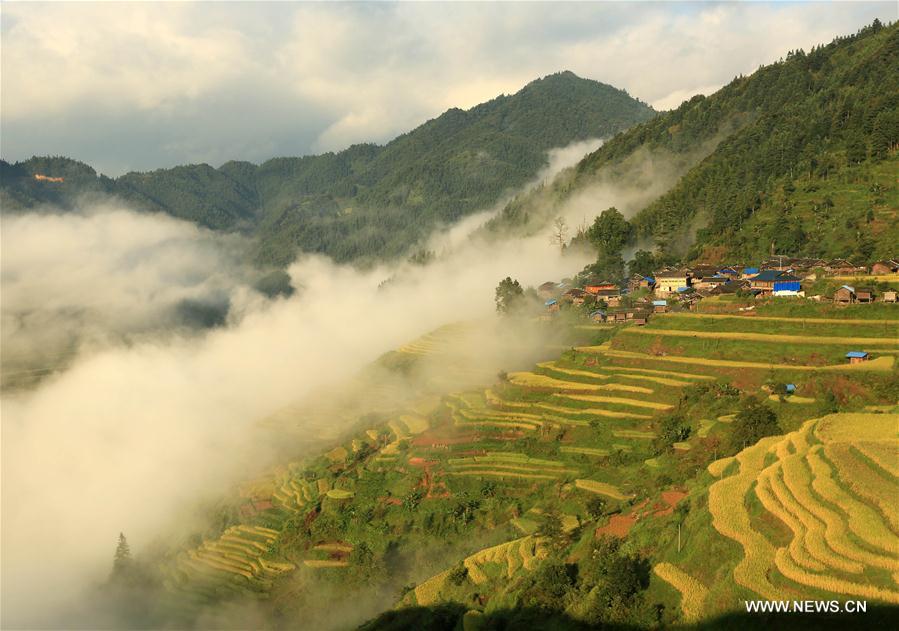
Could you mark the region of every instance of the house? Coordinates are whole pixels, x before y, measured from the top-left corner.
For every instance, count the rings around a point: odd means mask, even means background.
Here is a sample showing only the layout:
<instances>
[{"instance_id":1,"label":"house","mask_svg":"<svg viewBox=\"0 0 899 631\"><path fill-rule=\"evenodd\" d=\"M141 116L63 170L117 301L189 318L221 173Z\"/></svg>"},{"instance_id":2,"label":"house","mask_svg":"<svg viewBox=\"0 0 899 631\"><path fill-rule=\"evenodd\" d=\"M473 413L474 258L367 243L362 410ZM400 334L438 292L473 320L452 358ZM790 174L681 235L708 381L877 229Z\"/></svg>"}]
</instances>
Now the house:
<instances>
[{"instance_id":1,"label":"house","mask_svg":"<svg viewBox=\"0 0 899 631\"><path fill-rule=\"evenodd\" d=\"M881 261L877 261L872 265L870 273L873 275L880 275L894 273L899 271L899 263L895 260L885 260Z\"/></svg>"},{"instance_id":2,"label":"house","mask_svg":"<svg viewBox=\"0 0 899 631\"><path fill-rule=\"evenodd\" d=\"M725 275L715 275L703 277L699 281L694 280L692 284L696 289L711 289L729 282L730 278Z\"/></svg>"},{"instance_id":3,"label":"house","mask_svg":"<svg viewBox=\"0 0 899 631\"><path fill-rule=\"evenodd\" d=\"M856 295L854 287L844 285L836 290L833 296L833 302L839 304L850 304L855 302Z\"/></svg>"},{"instance_id":4,"label":"house","mask_svg":"<svg viewBox=\"0 0 899 631\"><path fill-rule=\"evenodd\" d=\"M634 274L627 280L627 288L629 292L634 292L641 289L650 288L654 283L654 279L650 277L646 277L639 274Z\"/></svg>"},{"instance_id":5,"label":"house","mask_svg":"<svg viewBox=\"0 0 899 631\"><path fill-rule=\"evenodd\" d=\"M801 289L801 279L788 273L776 270L765 270L750 279L750 288L764 293L775 292L789 292L798 293Z\"/></svg>"},{"instance_id":6,"label":"house","mask_svg":"<svg viewBox=\"0 0 899 631\"><path fill-rule=\"evenodd\" d=\"M869 353L862 351L851 351L846 353L846 357L849 361L850 364L855 364L863 362L869 360Z\"/></svg>"},{"instance_id":7,"label":"house","mask_svg":"<svg viewBox=\"0 0 899 631\"><path fill-rule=\"evenodd\" d=\"M595 295L602 291L618 291L618 285L609 281L600 281L594 280L585 284L584 290L588 293Z\"/></svg>"},{"instance_id":8,"label":"house","mask_svg":"<svg viewBox=\"0 0 899 631\"><path fill-rule=\"evenodd\" d=\"M717 275L718 271L717 266L707 265L699 265L689 269L691 278L696 279L701 279Z\"/></svg>"},{"instance_id":9,"label":"house","mask_svg":"<svg viewBox=\"0 0 899 631\"><path fill-rule=\"evenodd\" d=\"M661 296L676 293L682 288L689 288L689 273L685 270L675 270L656 273L654 277L656 282L655 285L655 293Z\"/></svg>"},{"instance_id":10,"label":"house","mask_svg":"<svg viewBox=\"0 0 899 631\"><path fill-rule=\"evenodd\" d=\"M741 277L743 279L749 279L756 275L758 275L760 271L758 267L745 267L742 272Z\"/></svg>"},{"instance_id":11,"label":"house","mask_svg":"<svg viewBox=\"0 0 899 631\"><path fill-rule=\"evenodd\" d=\"M835 259L825 264L824 269L832 275L841 275L866 274L868 269L863 266L857 266L845 259Z\"/></svg>"},{"instance_id":12,"label":"house","mask_svg":"<svg viewBox=\"0 0 899 631\"><path fill-rule=\"evenodd\" d=\"M624 311L617 311L613 314L614 316L614 320L616 323L621 322L625 322L627 319L627 313Z\"/></svg>"},{"instance_id":13,"label":"house","mask_svg":"<svg viewBox=\"0 0 899 631\"><path fill-rule=\"evenodd\" d=\"M718 270L717 275L733 278L739 277L740 273L737 267L725 267Z\"/></svg>"},{"instance_id":14,"label":"house","mask_svg":"<svg viewBox=\"0 0 899 631\"><path fill-rule=\"evenodd\" d=\"M858 303L870 303L874 301L874 292L872 288L855 287L855 301Z\"/></svg>"},{"instance_id":15,"label":"house","mask_svg":"<svg viewBox=\"0 0 899 631\"><path fill-rule=\"evenodd\" d=\"M590 295L584 290L576 288L572 288L564 293L561 299L577 306L581 306Z\"/></svg>"},{"instance_id":16,"label":"house","mask_svg":"<svg viewBox=\"0 0 899 631\"><path fill-rule=\"evenodd\" d=\"M602 310L597 310L590 313L589 318L595 322L604 322L606 319L606 312Z\"/></svg>"},{"instance_id":17,"label":"house","mask_svg":"<svg viewBox=\"0 0 899 631\"><path fill-rule=\"evenodd\" d=\"M653 312L658 313L666 313L668 310L667 300L655 300L651 302L653 307Z\"/></svg>"},{"instance_id":18,"label":"house","mask_svg":"<svg viewBox=\"0 0 899 631\"><path fill-rule=\"evenodd\" d=\"M549 281L550 282L545 282L538 286L537 290L539 295L544 299L548 299L553 297L557 295L558 291L557 283Z\"/></svg>"},{"instance_id":19,"label":"house","mask_svg":"<svg viewBox=\"0 0 899 631\"><path fill-rule=\"evenodd\" d=\"M544 304L548 312L558 312L560 308L559 302L555 299L548 299Z\"/></svg>"},{"instance_id":20,"label":"house","mask_svg":"<svg viewBox=\"0 0 899 631\"><path fill-rule=\"evenodd\" d=\"M893 290L883 291L881 301L887 303L895 303L899 300L897 300L897 291Z\"/></svg>"},{"instance_id":21,"label":"house","mask_svg":"<svg viewBox=\"0 0 899 631\"><path fill-rule=\"evenodd\" d=\"M635 325L639 326L643 326L647 323L649 316L649 312L641 310L633 312L631 319Z\"/></svg>"}]
</instances>

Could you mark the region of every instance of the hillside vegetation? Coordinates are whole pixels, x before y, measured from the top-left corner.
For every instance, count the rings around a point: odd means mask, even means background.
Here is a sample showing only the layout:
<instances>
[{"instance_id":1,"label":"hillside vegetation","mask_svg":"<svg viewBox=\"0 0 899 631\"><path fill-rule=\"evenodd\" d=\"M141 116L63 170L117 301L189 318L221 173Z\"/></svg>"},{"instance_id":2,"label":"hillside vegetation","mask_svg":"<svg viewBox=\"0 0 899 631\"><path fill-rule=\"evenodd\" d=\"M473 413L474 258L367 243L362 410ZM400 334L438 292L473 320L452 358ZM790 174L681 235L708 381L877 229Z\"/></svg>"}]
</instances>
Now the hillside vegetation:
<instances>
[{"instance_id":1,"label":"hillside vegetation","mask_svg":"<svg viewBox=\"0 0 899 631\"><path fill-rule=\"evenodd\" d=\"M664 253L691 260L750 260L775 252L794 256L851 257L866 261L892 255L899 240L899 189L894 178L899 165L899 23L885 27L877 22L854 35L840 38L807 52L800 50L747 76L740 76L711 96L696 96L675 109L620 134L545 189L508 205L494 227L498 229L548 221L566 201L602 181L630 188L649 187L661 174L654 168L660 162L685 174L674 186L640 209L632 221L638 242L656 244Z\"/></svg>"},{"instance_id":2,"label":"hillside vegetation","mask_svg":"<svg viewBox=\"0 0 899 631\"><path fill-rule=\"evenodd\" d=\"M382 146L371 144L355 145L341 152L297 158L275 158L260 165L230 161L217 169L205 164L180 166L146 173L129 173L115 179L98 176L89 166L66 158L34 158L17 164L0 163L0 198L5 212L47 203L71 208L83 194L114 194L141 209L167 213L217 230L244 229L258 236L257 260L279 266L291 262L298 250L325 253L339 261L367 258L389 258L402 254L441 223L452 222L472 212L485 209L536 176L547 164L547 150L581 140L611 136L655 115L652 109L620 90L564 72L532 82L514 95L501 96L466 111L453 109ZM64 178L64 183L34 179L34 174Z\"/></svg>"}]
</instances>

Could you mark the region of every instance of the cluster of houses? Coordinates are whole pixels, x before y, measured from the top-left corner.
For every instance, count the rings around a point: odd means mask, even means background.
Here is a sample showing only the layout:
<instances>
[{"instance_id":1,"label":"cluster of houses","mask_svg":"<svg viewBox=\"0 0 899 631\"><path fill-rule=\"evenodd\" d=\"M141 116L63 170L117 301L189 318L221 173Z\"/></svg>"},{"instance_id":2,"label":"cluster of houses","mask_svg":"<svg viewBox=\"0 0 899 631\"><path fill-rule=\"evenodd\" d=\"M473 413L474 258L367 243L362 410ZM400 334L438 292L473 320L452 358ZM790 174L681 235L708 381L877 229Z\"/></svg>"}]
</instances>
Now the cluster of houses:
<instances>
[{"instance_id":1,"label":"cluster of houses","mask_svg":"<svg viewBox=\"0 0 899 631\"><path fill-rule=\"evenodd\" d=\"M596 321L645 323L652 313L666 312L674 303L689 309L705 297L741 292L758 297L804 297L803 284L817 280L822 272L824 276L871 275L873 281L879 275L899 273L899 260L878 261L869 267L857 266L843 259L829 260L777 257L761 263L758 267L699 265L691 267L663 268L651 276L633 275L621 284L597 279L590 280L581 287L573 287L563 283L546 282L537 287L549 317L566 303L581 307L585 303L598 306L589 316ZM897 303L897 291L887 290L876 296L873 288L843 285L831 296L811 296L816 300L830 300L839 304L870 303L876 301ZM648 289L638 301L624 300L627 295Z\"/></svg>"}]
</instances>

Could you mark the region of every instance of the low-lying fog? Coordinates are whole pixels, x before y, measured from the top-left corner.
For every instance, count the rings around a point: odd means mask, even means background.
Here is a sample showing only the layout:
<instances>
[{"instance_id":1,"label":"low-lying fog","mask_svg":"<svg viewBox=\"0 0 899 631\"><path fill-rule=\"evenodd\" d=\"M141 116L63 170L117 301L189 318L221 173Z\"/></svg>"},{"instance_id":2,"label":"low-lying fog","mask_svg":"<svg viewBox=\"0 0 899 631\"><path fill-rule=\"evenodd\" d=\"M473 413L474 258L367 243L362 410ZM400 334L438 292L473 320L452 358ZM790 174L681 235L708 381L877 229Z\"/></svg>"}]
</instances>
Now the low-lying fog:
<instances>
[{"instance_id":1,"label":"low-lying fog","mask_svg":"<svg viewBox=\"0 0 899 631\"><path fill-rule=\"evenodd\" d=\"M2 218L3 356L53 364L66 355L65 368L28 389L8 390L2 399L2 627L54 627L83 590L107 578L118 532L124 531L137 551L167 527L180 507L202 495L221 490L265 456L252 438L256 422L310 394L350 377L385 352L449 322L491 317L497 281L510 275L526 286L575 274L589 261L582 255L562 256L546 234L489 244L466 238L490 213L435 235L438 258L425 267L399 263L362 271L318 257L301 256L289 269L295 295L270 299L252 289L252 278L241 263L244 244L237 237L223 237L166 216L137 213L113 203L68 214L44 212ZM227 318L213 329L184 326L184 304L226 308ZM595 141L572 152L554 154L556 170L599 145ZM594 199L596 213L616 202L611 190ZM582 199L572 223L585 211Z\"/></svg>"}]
</instances>

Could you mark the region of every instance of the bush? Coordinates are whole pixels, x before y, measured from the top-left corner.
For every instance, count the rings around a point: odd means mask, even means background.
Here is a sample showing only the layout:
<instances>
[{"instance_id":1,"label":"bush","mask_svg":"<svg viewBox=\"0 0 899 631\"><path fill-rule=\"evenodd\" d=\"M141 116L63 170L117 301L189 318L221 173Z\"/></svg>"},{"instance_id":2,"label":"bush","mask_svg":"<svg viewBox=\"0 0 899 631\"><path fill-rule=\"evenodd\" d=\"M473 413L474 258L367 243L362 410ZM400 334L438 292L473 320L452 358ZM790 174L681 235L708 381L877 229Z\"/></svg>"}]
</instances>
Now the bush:
<instances>
[{"instance_id":1,"label":"bush","mask_svg":"<svg viewBox=\"0 0 899 631\"><path fill-rule=\"evenodd\" d=\"M755 397L747 397L743 402L740 409L734 418L733 429L730 441L731 451L736 452L754 444L764 437L782 433L774 411Z\"/></svg>"}]
</instances>

